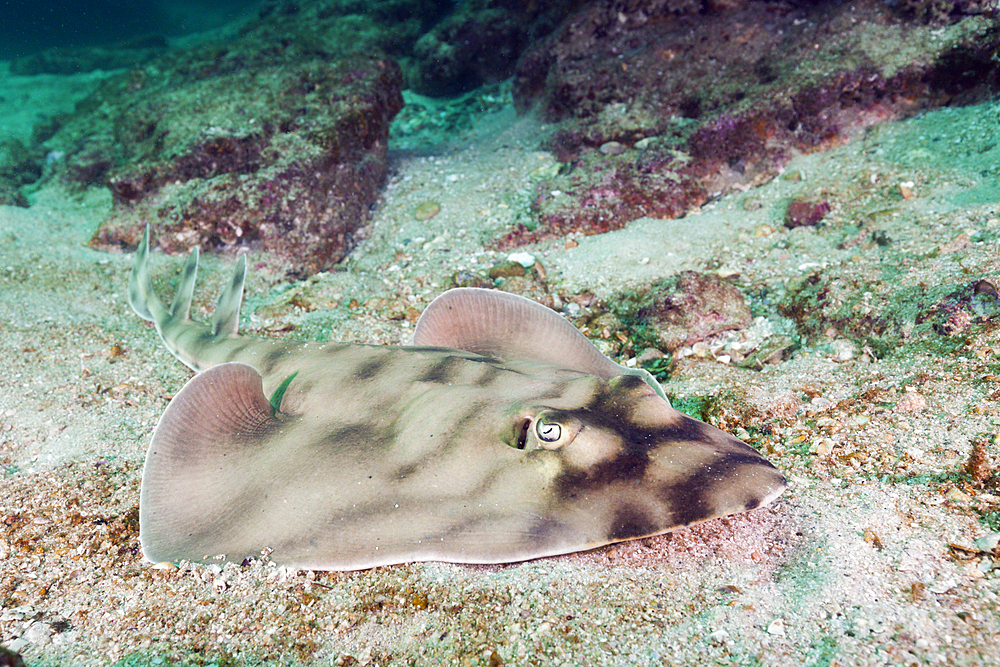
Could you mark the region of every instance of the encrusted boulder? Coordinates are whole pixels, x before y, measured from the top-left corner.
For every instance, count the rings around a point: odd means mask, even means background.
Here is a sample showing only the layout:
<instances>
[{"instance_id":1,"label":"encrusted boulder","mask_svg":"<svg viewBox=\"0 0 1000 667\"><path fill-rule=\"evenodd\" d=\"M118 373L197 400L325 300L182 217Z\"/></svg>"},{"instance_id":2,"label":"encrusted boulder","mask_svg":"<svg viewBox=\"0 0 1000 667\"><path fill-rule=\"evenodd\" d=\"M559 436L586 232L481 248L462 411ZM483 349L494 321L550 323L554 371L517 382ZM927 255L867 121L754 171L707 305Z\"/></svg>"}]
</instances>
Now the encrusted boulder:
<instances>
[{"instance_id":1,"label":"encrusted boulder","mask_svg":"<svg viewBox=\"0 0 1000 667\"><path fill-rule=\"evenodd\" d=\"M570 232L597 233L622 226L639 215L678 217L730 188L745 189L771 180L795 154L821 150L856 137L865 127L939 105L989 99L1000 87L1000 66L994 56L1000 46L1000 25L982 2L934 2L942 11L930 12L917 0L896 6L877 0L860 0L851 3L775 2L764 0L590 0L548 36L530 45L519 60L514 80L514 101L520 110L534 109L557 126L546 145L567 168L538 186L535 203L539 229L515 228L500 244L506 246ZM638 172L646 182L662 184L658 212L622 205ZM675 160L650 159L647 145L673 149ZM624 176L617 185L607 185L609 168ZM560 203L554 207L551 192L559 192Z\"/></svg>"},{"instance_id":2,"label":"encrusted boulder","mask_svg":"<svg viewBox=\"0 0 1000 667\"><path fill-rule=\"evenodd\" d=\"M128 101L112 107L116 142L122 153L106 178L115 203L111 214L91 240L92 248L134 248L146 223L155 225L157 243L165 252L184 252L196 245L212 253L248 246L266 251L264 262L274 262L291 275L306 275L329 268L346 256L352 233L366 223L368 214L387 175L386 144L390 120L402 106L400 70L393 60L377 55L354 55L329 62L317 59L294 65L275 65L185 78L179 85L169 79L145 82L142 90L122 90Z\"/></svg>"},{"instance_id":3,"label":"encrusted boulder","mask_svg":"<svg viewBox=\"0 0 1000 667\"><path fill-rule=\"evenodd\" d=\"M701 273L693 271L684 271L672 276L656 281L647 289L619 294L608 306L635 334L641 343L666 351L672 351L684 345L689 345L725 331L743 329L751 324L753 316L740 291L733 285L715 273Z\"/></svg>"}]
</instances>

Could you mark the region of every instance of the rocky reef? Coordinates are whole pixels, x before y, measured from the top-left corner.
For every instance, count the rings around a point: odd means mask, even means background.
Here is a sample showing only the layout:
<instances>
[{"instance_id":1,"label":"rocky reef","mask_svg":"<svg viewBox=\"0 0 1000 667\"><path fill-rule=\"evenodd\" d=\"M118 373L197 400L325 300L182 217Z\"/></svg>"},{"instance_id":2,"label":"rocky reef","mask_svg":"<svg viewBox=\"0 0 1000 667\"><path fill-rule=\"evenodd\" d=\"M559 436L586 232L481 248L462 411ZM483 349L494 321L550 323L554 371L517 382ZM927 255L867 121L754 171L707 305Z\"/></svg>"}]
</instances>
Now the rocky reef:
<instances>
[{"instance_id":1,"label":"rocky reef","mask_svg":"<svg viewBox=\"0 0 1000 667\"><path fill-rule=\"evenodd\" d=\"M979 101L1000 91L1000 28L988 4L971 0L888 3L872 0L852 3L756 0L564 0L552 3L488 0L454 4L417 0L378 2L271 2L229 39L166 50L154 36L113 49L37 54L14 63L15 72L67 71L133 60L138 63L110 77L69 116L44 119L35 129L35 145L16 151L0 168L0 199L24 207L37 180L61 179L73 188L108 187L114 208L91 242L97 248L130 249L147 221L157 223L162 250L179 253L195 245L214 253L247 246L267 251L265 260L294 278L330 268L346 256L386 180L390 123L403 106L402 89L427 95L403 117L408 133L427 116L448 116L451 128L464 124L427 102L433 97L462 95L459 115L474 115L502 80L512 81L512 100L521 113L538 113L549 125L542 144L560 164L537 178L518 223L494 239L493 247L508 248L574 233L593 234L619 229L638 217L677 218L734 188L744 190L771 180L795 155L823 150L856 137L874 124L931 108ZM791 204L786 225L823 225L824 204L817 201Z\"/></svg>"},{"instance_id":2,"label":"rocky reef","mask_svg":"<svg viewBox=\"0 0 1000 667\"><path fill-rule=\"evenodd\" d=\"M390 58L358 55L329 63L317 60L293 66L271 66L187 79L179 86L168 80L153 82L150 89L132 93L129 104L117 106L113 123L120 165L109 169L106 180L114 198L114 210L90 243L96 248L133 248L146 221L156 221L159 247L169 252L182 252L196 245L209 252L244 246L259 247L294 274L305 275L327 269L342 259L350 246L350 235L362 226L385 178L388 125L393 115L402 107L400 70Z\"/></svg>"},{"instance_id":3,"label":"rocky reef","mask_svg":"<svg viewBox=\"0 0 1000 667\"><path fill-rule=\"evenodd\" d=\"M995 55L1000 44L1000 29L981 3L906 3L898 7L869 0L853 3L740 0L729 2L672 2L649 0L623 3L591 2L572 15L555 32L531 45L519 61L514 81L514 101L523 112L532 108L557 125L546 145L567 168L538 184L533 203L538 229L522 224L500 241L504 248L574 231L590 234L616 229L639 216L677 217L730 189L754 187L775 177L793 155L822 150L857 136L868 126L942 105L967 103L994 95L1000 86L1000 70Z\"/></svg>"}]
</instances>

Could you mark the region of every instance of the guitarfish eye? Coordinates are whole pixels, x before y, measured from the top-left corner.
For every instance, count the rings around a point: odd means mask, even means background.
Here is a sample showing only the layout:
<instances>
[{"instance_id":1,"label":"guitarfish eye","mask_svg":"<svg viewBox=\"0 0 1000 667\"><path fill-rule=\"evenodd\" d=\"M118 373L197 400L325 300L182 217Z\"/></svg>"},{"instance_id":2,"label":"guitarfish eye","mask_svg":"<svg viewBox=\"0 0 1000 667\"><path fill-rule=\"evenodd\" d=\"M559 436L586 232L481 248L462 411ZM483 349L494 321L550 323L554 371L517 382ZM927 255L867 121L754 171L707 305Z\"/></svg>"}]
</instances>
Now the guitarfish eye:
<instances>
[{"instance_id":1,"label":"guitarfish eye","mask_svg":"<svg viewBox=\"0 0 1000 667\"><path fill-rule=\"evenodd\" d=\"M536 426L536 431L539 439L544 442L556 442L561 438L562 432L562 428L558 423L546 422L539 420Z\"/></svg>"}]
</instances>

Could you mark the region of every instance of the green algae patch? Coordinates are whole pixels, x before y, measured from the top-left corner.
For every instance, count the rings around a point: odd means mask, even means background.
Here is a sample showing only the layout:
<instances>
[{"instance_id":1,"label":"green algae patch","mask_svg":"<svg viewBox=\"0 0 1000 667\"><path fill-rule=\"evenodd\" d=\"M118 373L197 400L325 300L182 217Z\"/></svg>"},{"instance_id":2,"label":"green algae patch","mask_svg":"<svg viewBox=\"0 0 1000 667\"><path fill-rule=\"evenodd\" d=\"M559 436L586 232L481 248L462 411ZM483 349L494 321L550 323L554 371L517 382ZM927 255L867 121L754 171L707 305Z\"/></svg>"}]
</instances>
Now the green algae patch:
<instances>
[{"instance_id":1,"label":"green algae patch","mask_svg":"<svg viewBox=\"0 0 1000 667\"><path fill-rule=\"evenodd\" d=\"M752 314L741 293L736 287L715 273L700 273L692 271L684 271L676 275L656 281L646 289L623 291L608 303L609 308L629 329L638 343L668 351L693 343L724 331L746 328L752 322Z\"/></svg>"},{"instance_id":2,"label":"green algae patch","mask_svg":"<svg viewBox=\"0 0 1000 667\"><path fill-rule=\"evenodd\" d=\"M779 304L781 313L795 321L802 335L810 339L817 339L834 331L870 348L880 358L896 353L904 346L911 344L929 345L937 353L951 353L966 343L963 335L987 323L997 321L1000 305L993 283L982 279L931 286L922 282L907 285L900 274L863 282L848 274L833 274L826 272L814 272L789 283L786 294Z\"/></svg>"}]
</instances>

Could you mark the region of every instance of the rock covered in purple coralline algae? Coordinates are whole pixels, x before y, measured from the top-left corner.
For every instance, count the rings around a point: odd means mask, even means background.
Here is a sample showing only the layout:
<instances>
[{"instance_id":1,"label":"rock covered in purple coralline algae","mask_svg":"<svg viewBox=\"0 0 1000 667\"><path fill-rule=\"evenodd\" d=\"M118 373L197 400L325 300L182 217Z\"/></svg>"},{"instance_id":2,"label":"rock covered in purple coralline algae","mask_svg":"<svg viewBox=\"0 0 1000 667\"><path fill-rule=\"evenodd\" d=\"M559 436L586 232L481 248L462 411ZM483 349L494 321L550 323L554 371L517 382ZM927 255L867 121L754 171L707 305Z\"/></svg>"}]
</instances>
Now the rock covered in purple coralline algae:
<instances>
[{"instance_id":1,"label":"rock covered in purple coralline algae","mask_svg":"<svg viewBox=\"0 0 1000 667\"><path fill-rule=\"evenodd\" d=\"M402 106L400 70L392 60L376 55L355 55L331 62L315 60L295 65L271 66L187 79L180 85L154 84L129 96L117 110L114 125L125 165L112 169L107 180L114 199L113 211L90 242L92 248L133 248L147 222L156 226L156 242L165 252L184 252L196 245L214 253L247 245L268 252L265 262L278 264L291 275L306 275L329 268L346 256L352 233L364 224L386 176L386 144L389 122Z\"/></svg>"},{"instance_id":2,"label":"rock covered in purple coralline algae","mask_svg":"<svg viewBox=\"0 0 1000 667\"><path fill-rule=\"evenodd\" d=\"M633 315L634 319L653 330L657 338L657 347L662 350L671 351L725 331L746 328L752 321L752 315L739 290L716 274L686 271L653 284L645 298L645 303Z\"/></svg>"},{"instance_id":3,"label":"rock covered in purple coralline algae","mask_svg":"<svg viewBox=\"0 0 1000 667\"><path fill-rule=\"evenodd\" d=\"M870 347L880 359L918 341L933 342L935 336L958 337L963 341L971 328L982 326L994 330L1000 321L1000 299L997 288L1000 278L996 275L986 275L970 280L964 277L958 282L947 280L932 284L901 279L898 273L887 276L884 272L889 265L885 262L875 274L855 273L840 274L817 270L789 281L778 305L781 314L795 322L800 337L814 339L828 339L831 332ZM937 248L933 253L956 252L955 247L970 241L963 233L956 241Z\"/></svg>"},{"instance_id":4,"label":"rock covered in purple coralline algae","mask_svg":"<svg viewBox=\"0 0 1000 667\"><path fill-rule=\"evenodd\" d=\"M622 228L630 221L644 216L667 219L679 217L692 208L705 202L708 194L697 180L686 174L685 162L673 151L660 147L649 147L642 150L627 150L616 155L599 152L588 153L575 162L573 170L546 180L538 185L532 203L533 214L540 223L537 229L529 230L521 224L496 243L499 248L504 249L565 235L571 232L581 232L588 235L602 233Z\"/></svg>"},{"instance_id":5,"label":"rock covered in purple coralline algae","mask_svg":"<svg viewBox=\"0 0 1000 667\"><path fill-rule=\"evenodd\" d=\"M935 332L941 335L954 336L964 333L974 323L997 320L1000 315L1000 296L996 285L1000 280L994 279L978 279L971 283L961 286L919 314L914 322L918 325L930 324Z\"/></svg>"},{"instance_id":6,"label":"rock covered in purple coralline algae","mask_svg":"<svg viewBox=\"0 0 1000 667\"><path fill-rule=\"evenodd\" d=\"M952 101L974 99L1000 87L1000 67L991 56L1000 46L1000 26L984 17L966 16L959 2L945 27L902 18L880 0L862 0L852 3L777 3L758 0L685 4L660 0L634 0L623 4L594 0L569 17L555 32L529 47L519 62L514 83L515 104L522 110L534 108L559 126L547 143L559 161L571 164L570 175L577 178L576 193L564 201L556 220L551 216L540 222L561 230L593 233L593 218L621 214L612 196L598 212L589 191L605 186L605 174L589 174L581 157L612 141L631 147L651 139L684 152L689 160L682 170L671 170L693 181L710 197L734 187L756 186L773 178L795 153L817 151L848 140L868 125ZM683 212L701 203L684 187L671 208ZM540 191L561 190L558 178L540 185Z\"/></svg>"},{"instance_id":7,"label":"rock covered in purple coralline algae","mask_svg":"<svg viewBox=\"0 0 1000 667\"><path fill-rule=\"evenodd\" d=\"M740 0L729 5L690 2L685 6L665 0L635 0L624 4L594 0L569 17L555 32L529 46L518 65L514 83L514 101L522 110L537 107L550 121L565 121L560 142L570 152L614 140L630 145L642 137L672 135L682 142L709 121L729 115L711 134L730 143L716 150L739 160L739 152L760 151L769 138L766 126L785 120L790 137L806 145L822 143L843 130L845 120L871 123L879 118L854 118L878 103L888 104L888 113L906 111L911 103L936 104L942 88L965 90L997 84L997 64L990 60L1000 38L996 24L985 17L966 17L962 25L944 27L900 20L881 0L860 0L847 6L837 3L776 3L763 0ZM898 57L901 46L907 46L908 58ZM850 119L839 118L847 109L854 109Z\"/></svg>"},{"instance_id":8,"label":"rock covered in purple coralline algae","mask_svg":"<svg viewBox=\"0 0 1000 667\"><path fill-rule=\"evenodd\" d=\"M830 210L830 204L826 199L818 197L813 197L792 200L788 205L785 216L785 226L789 228L818 225Z\"/></svg>"}]
</instances>

